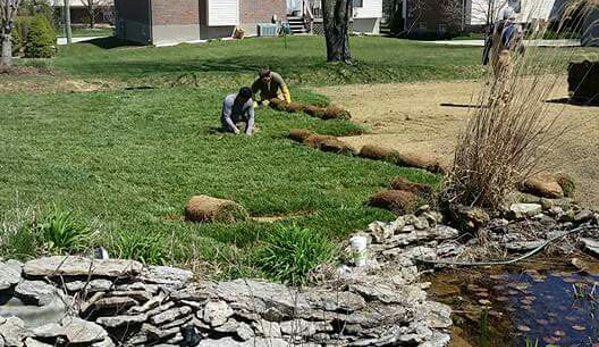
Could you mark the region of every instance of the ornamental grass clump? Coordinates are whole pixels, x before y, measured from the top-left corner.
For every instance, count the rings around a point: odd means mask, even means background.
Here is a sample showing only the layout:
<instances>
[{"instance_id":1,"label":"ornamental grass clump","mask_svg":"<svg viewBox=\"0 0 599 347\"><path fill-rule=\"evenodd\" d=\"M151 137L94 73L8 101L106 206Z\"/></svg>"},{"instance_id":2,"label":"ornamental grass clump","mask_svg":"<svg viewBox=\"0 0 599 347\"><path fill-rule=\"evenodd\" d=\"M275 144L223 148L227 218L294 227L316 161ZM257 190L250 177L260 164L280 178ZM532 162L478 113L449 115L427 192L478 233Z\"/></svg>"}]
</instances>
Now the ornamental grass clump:
<instances>
[{"instance_id":1,"label":"ornamental grass clump","mask_svg":"<svg viewBox=\"0 0 599 347\"><path fill-rule=\"evenodd\" d=\"M541 164L558 140L574 125L558 122L560 114L549 112L550 103L546 102L564 79L563 74L548 73L551 71L566 71L575 49L562 47L546 48L530 45L525 51L515 50L507 54L507 63L493 73L491 68L481 87L477 102L458 140L452 172L447 182L444 197L445 202L498 210L503 207L509 195L515 190L519 183L542 171ZM597 8L597 1L579 0L567 3L563 9L562 19L555 29L563 37L574 37L580 34L587 15L590 11ZM545 36L547 28L543 26L530 29L525 35L532 43ZM539 8L529 14L534 17Z\"/></svg>"},{"instance_id":2,"label":"ornamental grass clump","mask_svg":"<svg viewBox=\"0 0 599 347\"><path fill-rule=\"evenodd\" d=\"M332 261L337 253L337 249L329 239L323 234L313 230L291 225L293 226L282 226L278 227L266 238L265 245L260 248L257 252L256 263L261 271L263 271L267 277L283 283L300 284L304 284L307 279L307 275L321 265Z\"/></svg>"}]
</instances>

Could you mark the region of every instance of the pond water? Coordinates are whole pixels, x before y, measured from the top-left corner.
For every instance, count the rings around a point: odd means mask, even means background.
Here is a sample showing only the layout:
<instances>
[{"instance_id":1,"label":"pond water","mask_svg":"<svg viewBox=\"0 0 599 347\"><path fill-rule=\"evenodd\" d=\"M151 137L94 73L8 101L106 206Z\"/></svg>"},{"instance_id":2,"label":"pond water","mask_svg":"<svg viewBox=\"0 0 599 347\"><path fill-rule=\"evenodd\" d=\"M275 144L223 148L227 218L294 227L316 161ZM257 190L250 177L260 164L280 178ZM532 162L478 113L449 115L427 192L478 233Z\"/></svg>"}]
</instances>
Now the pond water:
<instances>
[{"instance_id":1,"label":"pond water","mask_svg":"<svg viewBox=\"0 0 599 347\"><path fill-rule=\"evenodd\" d=\"M431 296L437 300L450 305L454 310L454 340L451 347L556 347L599 347L599 276L578 272L574 267L570 267L558 262L545 262L541 264L528 264L525 268L511 267L500 267L485 269L450 270L431 276L425 280L432 282Z\"/></svg>"}]
</instances>

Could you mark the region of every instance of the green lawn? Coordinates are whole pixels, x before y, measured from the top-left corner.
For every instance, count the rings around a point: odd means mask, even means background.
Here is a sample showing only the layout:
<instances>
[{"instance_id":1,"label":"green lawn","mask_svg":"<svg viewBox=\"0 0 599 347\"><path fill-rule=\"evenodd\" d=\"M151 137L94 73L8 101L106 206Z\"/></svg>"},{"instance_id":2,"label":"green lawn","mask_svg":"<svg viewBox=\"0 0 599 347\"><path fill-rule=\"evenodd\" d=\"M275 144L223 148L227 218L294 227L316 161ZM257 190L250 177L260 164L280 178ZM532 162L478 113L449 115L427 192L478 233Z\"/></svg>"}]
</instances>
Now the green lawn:
<instances>
[{"instance_id":1,"label":"green lawn","mask_svg":"<svg viewBox=\"0 0 599 347\"><path fill-rule=\"evenodd\" d=\"M114 28L96 28L92 29L88 28L73 28L72 33L73 37L108 37L113 36L114 32ZM59 32L59 37L67 37L63 30Z\"/></svg>"},{"instance_id":2,"label":"green lawn","mask_svg":"<svg viewBox=\"0 0 599 347\"><path fill-rule=\"evenodd\" d=\"M385 163L324 153L298 145L284 137L290 128L303 127L328 135L360 132L359 126L343 121L324 121L303 115L295 115L260 109L257 122L261 130L255 137L224 136L217 131L221 99L229 90L178 87L147 90L35 95L4 95L0 100L0 109L6 110L0 119L0 207L4 212L19 207L47 207L55 204L67 211L74 211L81 221L90 225L100 224L95 243L106 247L111 254L148 260L152 262L179 263L206 261L225 270L224 275L233 276L251 271L254 246L277 225L293 223L287 220L275 224L252 222L235 225L200 225L183 222L180 217L187 199L195 194L206 194L235 200L247 208L253 216L307 214L292 221L336 240L375 220L393 218L388 212L364 207L364 203L371 194L385 187L391 178L401 175L420 182L436 183L438 178L423 171L401 168ZM0 254L30 256L33 249L19 245L2 245ZM303 101L323 101L311 93L296 90L296 96ZM237 257L240 264L232 265L230 257Z\"/></svg>"},{"instance_id":3,"label":"green lawn","mask_svg":"<svg viewBox=\"0 0 599 347\"><path fill-rule=\"evenodd\" d=\"M480 76L483 69L479 64L480 48L445 47L416 42L375 37L352 37L351 46L356 65L326 64L323 37L289 37L287 50L283 38L234 41L214 41L207 44L159 48L122 45L110 38L60 48L59 56L50 60L32 61L21 59L18 64L46 66L55 71L54 76L10 76L0 84L0 209L5 212L0 218L0 257L38 255L44 251L34 237L21 230L50 230L57 233L71 230L18 222L38 219L22 213L28 209L46 209L55 205L64 211L73 211L79 222L93 227L94 232L86 246L103 245L114 256L129 257L150 262L198 265L205 272L229 277L255 273L256 255L275 227L295 224L334 241L340 240L357 228L363 228L373 221L394 218L389 212L363 206L370 195L386 187L390 179L401 175L417 182L438 183L440 178L420 170L400 168L386 163L324 153L298 145L284 137L290 128L308 128L319 133L341 135L363 131L358 125L343 121L324 121L303 115L293 115L267 110L259 110L257 123L261 130L255 137L223 136L217 129L222 98L228 93L251 83L258 67L266 65L279 72L290 82L295 100L306 102L327 103L326 99L301 88L335 84L467 79ZM187 199L196 194L206 194L234 200L246 207L253 216L287 215L300 217L270 223L248 222L235 225L198 225L182 221L181 214ZM75 83L89 81L121 89L72 93L61 91L61 83ZM10 83L20 83L18 88L11 92Z\"/></svg>"},{"instance_id":4,"label":"green lawn","mask_svg":"<svg viewBox=\"0 0 599 347\"><path fill-rule=\"evenodd\" d=\"M52 66L62 73L83 78L97 78L114 79L132 84L170 85L182 76L188 80L193 74L201 86L220 86L229 87L250 83L259 67L267 65L284 76L291 85L303 85L318 86L334 84L389 82L405 82L475 78L481 75L482 68L479 64L480 49L467 47L440 47L424 43L377 37L353 37L350 44L355 58L355 66L327 64L325 45L323 37L289 37L287 50L283 38L265 39L247 39L239 41L213 41L207 44L191 45L185 44L174 47L157 48L149 47L121 46L112 38L98 40L92 43L77 44L61 49L59 57L52 62Z\"/></svg>"}]
</instances>

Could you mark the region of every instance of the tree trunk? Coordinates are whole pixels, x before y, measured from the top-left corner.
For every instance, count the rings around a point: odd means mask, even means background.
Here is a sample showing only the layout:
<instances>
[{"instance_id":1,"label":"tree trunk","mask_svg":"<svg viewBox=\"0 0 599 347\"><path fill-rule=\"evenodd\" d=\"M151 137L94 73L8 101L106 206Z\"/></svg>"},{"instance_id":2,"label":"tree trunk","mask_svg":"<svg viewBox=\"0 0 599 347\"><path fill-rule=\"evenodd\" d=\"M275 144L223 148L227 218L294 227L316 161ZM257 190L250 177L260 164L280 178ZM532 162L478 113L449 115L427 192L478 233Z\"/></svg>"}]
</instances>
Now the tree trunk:
<instances>
[{"instance_id":1,"label":"tree trunk","mask_svg":"<svg viewBox=\"0 0 599 347\"><path fill-rule=\"evenodd\" d=\"M332 62L345 62L347 63L351 61L351 55L349 47L349 24L351 12L352 0L322 0L324 28L327 48L327 61Z\"/></svg>"},{"instance_id":2,"label":"tree trunk","mask_svg":"<svg viewBox=\"0 0 599 347\"><path fill-rule=\"evenodd\" d=\"M8 34L2 33L1 38L0 36L1 44L1 54L0 65L3 66L11 66L12 64L12 48L11 35L9 32Z\"/></svg>"},{"instance_id":3,"label":"tree trunk","mask_svg":"<svg viewBox=\"0 0 599 347\"><path fill-rule=\"evenodd\" d=\"M95 21L95 9L92 7L90 7L89 12L89 23L90 29L94 29Z\"/></svg>"}]
</instances>

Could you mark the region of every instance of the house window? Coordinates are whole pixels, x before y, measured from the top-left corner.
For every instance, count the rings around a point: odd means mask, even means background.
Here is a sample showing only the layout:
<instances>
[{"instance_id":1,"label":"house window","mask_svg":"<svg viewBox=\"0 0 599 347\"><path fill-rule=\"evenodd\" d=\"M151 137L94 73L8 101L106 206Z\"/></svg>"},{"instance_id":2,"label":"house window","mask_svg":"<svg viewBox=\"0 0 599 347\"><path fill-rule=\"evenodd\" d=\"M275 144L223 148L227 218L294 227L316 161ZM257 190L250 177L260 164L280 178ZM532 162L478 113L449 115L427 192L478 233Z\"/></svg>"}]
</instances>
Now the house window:
<instances>
[{"instance_id":1,"label":"house window","mask_svg":"<svg viewBox=\"0 0 599 347\"><path fill-rule=\"evenodd\" d=\"M359 8L363 7L363 0L353 0L353 7L361 7Z\"/></svg>"},{"instance_id":2,"label":"house window","mask_svg":"<svg viewBox=\"0 0 599 347\"><path fill-rule=\"evenodd\" d=\"M420 22L419 25L419 29L422 30L427 30L427 26L426 22Z\"/></svg>"}]
</instances>

